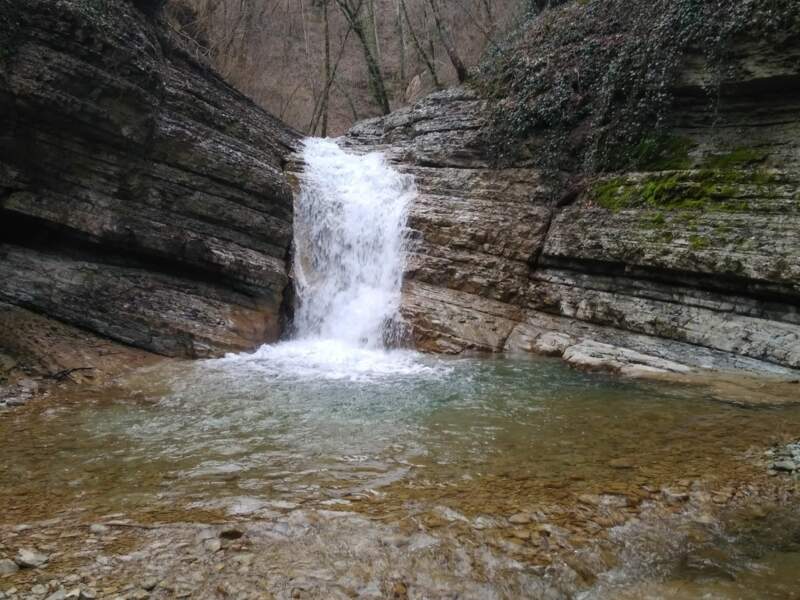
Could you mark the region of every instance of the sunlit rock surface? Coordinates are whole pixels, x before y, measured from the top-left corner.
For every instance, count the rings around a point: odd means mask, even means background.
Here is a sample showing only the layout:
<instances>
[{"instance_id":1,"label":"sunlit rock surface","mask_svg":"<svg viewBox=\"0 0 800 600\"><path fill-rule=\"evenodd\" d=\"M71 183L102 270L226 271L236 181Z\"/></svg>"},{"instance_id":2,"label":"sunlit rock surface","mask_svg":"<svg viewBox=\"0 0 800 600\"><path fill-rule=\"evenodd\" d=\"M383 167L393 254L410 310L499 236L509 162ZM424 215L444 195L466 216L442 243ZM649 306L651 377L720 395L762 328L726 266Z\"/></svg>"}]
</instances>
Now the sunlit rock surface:
<instances>
[{"instance_id":1,"label":"sunlit rock surface","mask_svg":"<svg viewBox=\"0 0 800 600\"><path fill-rule=\"evenodd\" d=\"M127 344L165 355L199 357L253 348L280 335L279 313L288 279L286 261L292 229L292 195L282 173L283 157L298 136L229 86L209 69L193 61L165 31L128 1L114 0L112 8L85 1L6 0L0 4L3 19L15 25L4 33L0 78L0 299Z\"/></svg>"}]
</instances>

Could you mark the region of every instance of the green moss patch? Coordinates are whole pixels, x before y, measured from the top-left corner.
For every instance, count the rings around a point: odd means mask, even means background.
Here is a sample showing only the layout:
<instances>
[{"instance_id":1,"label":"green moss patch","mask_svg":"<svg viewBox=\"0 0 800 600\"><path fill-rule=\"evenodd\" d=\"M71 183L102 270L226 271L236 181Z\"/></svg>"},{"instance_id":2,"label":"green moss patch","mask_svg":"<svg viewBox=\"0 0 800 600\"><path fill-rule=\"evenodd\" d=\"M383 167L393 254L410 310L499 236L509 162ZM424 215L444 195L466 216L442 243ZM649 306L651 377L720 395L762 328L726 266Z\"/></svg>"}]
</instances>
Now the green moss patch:
<instances>
[{"instance_id":1,"label":"green moss patch","mask_svg":"<svg viewBox=\"0 0 800 600\"><path fill-rule=\"evenodd\" d=\"M701 250L706 248L710 246L710 240L706 237L699 234L693 234L689 236L689 241L690 247L694 250Z\"/></svg>"},{"instance_id":2,"label":"green moss patch","mask_svg":"<svg viewBox=\"0 0 800 600\"><path fill-rule=\"evenodd\" d=\"M666 219L662 211L658 211L648 217L643 224L646 228L651 229L659 229L665 226L666 222Z\"/></svg>"},{"instance_id":3,"label":"green moss patch","mask_svg":"<svg viewBox=\"0 0 800 600\"><path fill-rule=\"evenodd\" d=\"M705 161L704 165L711 169L727 170L754 166L764 162L769 154L766 151L754 148L747 148L743 147L726 154L713 156Z\"/></svg>"},{"instance_id":4,"label":"green moss patch","mask_svg":"<svg viewBox=\"0 0 800 600\"><path fill-rule=\"evenodd\" d=\"M698 145L689 138L677 136L658 136L656 137L646 137L633 149L631 159L636 168L648 171L683 170L691 168L692 162L689 152Z\"/></svg>"},{"instance_id":5,"label":"green moss patch","mask_svg":"<svg viewBox=\"0 0 800 600\"><path fill-rule=\"evenodd\" d=\"M738 188L742 186L758 186L760 194L767 197L774 195L772 187L776 182L773 175L762 171L742 170L727 171L708 169L680 173L651 175L641 179L617 177L600 181L592 188L592 200L600 206L614 212L635 208L650 208L665 211L708 212L727 212L744 211L751 208L746 199L737 197Z\"/></svg>"}]
</instances>

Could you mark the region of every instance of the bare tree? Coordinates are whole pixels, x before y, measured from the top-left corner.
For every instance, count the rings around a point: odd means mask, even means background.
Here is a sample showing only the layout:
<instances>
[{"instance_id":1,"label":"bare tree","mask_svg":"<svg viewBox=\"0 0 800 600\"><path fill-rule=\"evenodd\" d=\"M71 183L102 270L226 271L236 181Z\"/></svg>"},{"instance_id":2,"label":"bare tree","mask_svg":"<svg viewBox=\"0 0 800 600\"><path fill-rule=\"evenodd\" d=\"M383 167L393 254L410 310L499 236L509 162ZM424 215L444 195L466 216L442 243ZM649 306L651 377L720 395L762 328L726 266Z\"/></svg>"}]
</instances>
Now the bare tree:
<instances>
[{"instance_id":1,"label":"bare tree","mask_svg":"<svg viewBox=\"0 0 800 600\"><path fill-rule=\"evenodd\" d=\"M447 54L455 70L459 82L462 83L467 79L468 74L467 70L452 41L449 29L442 16L438 0L428 0L433 13L437 31Z\"/></svg>"},{"instance_id":2,"label":"bare tree","mask_svg":"<svg viewBox=\"0 0 800 600\"><path fill-rule=\"evenodd\" d=\"M400 5L404 15L407 24L410 37L419 57L424 63L431 75L436 88L441 87L437 74L433 57L428 55L419 38L410 19L405 0L400 0Z\"/></svg>"},{"instance_id":3,"label":"bare tree","mask_svg":"<svg viewBox=\"0 0 800 600\"><path fill-rule=\"evenodd\" d=\"M383 113L387 115L390 111L390 105L382 73L372 43L374 39L374 20L372 20L373 31L368 30L369 18L365 22L363 11L364 0L336 0L337 4L361 43L368 73L368 80L375 100Z\"/></svg>"},{"instance_id":4,"label":"bare tree","mask_svg":"<svg viewBox=\"0 0 800 600\"><path fill-rule=\"evenodd\" d=\"M401 7L401 0L395 0L395 23L398 39L399 51L399 80L404 86L406 82L406 36L404 23L404 19Z\"/></svg>"},{"instance_id":5,"label":"bare tree","mask_svg":"<svg viewBox=\"0 0 800 600\"><path fill-rule=\"evenodd\" d=\"M324 17L326 23L325 28L325 83L320 103L315 107L310 128L312 134L316 132L320 117L322 120L322 129L321 134L323 137L327 136L330 90L334 83L339 66L345 51L348 38L352 28L349 26L341 41L340 47L335 61L331 68L330 57L330 50L329 27L327 7L327 0L323 0L323 5Z\"/></svg>"},{"instance_id":6,"label":"bare tree","mask_svg":"<svg viewBox=\"0 0 800 600\"><path fill-rule=\"evenodd\" d=\"M358 118L382 114L416 96L459 81L459 73L451 67L453 54L465 68L476 63L487 46L532 3L544 0L434 0L434 6L430 0L167 0L166 18L194 55L212 64L227 80L260 104L299 129L314 135L339 135Z\"/></svg>"}]
</instances>

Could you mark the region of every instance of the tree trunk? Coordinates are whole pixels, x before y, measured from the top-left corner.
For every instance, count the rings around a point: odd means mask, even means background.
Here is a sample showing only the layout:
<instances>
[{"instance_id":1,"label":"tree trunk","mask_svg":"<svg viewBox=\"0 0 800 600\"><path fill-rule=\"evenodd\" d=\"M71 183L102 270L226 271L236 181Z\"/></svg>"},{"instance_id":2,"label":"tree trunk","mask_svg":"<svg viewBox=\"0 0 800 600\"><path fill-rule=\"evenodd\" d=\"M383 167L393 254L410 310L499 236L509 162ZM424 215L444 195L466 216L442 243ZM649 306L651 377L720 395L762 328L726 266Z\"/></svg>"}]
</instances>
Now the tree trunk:
<instances>
[{"instance_id":1,"label":"tree trunk","mask_svg":"<svg viewBox=\"0 0 800 600\"><path fill-rule=\"evenodd\" d=\"M330 47L329 17L328 14L328 0L323 0L324 32L324 57L325 79L325 85L323 93L322 120L321 137L327 137L328 123L328 112L330 83L332 75L331 70Z\"/></svg>"},{"instance_id":2,"label":"tree trunk","mask_svg":"<svg viewBox=\"0 0 800 600\"><path fill-rule=\"evenodd\" d=\"M405 29L403 22L403 18L400 4L400 0L396 0L396 22L397 32L400 49L400 54L399 77L401 84L404 88L406 84L406 52Z\"/></svg>"},{"instance_id":3,"label":"tree trunk","mask_svg":"<svg viewBox=\"0 0 800 600\"><path fill-rule=\"evenodd\" d=\"M312 134L315 132L323 115L325 115L326 122L324 127L327 133L327 113L329 105L330 90L334 83L340 62L341 61L346 48L347 41L353 28L349 25L341 41L340 47L336 58L328 72L329 74L326 78L325 84L322 96L322 101L315 103L311 124L309 129Z\"/></svg>"},{"instance_id":4,"label":"tree trunk","mask_svg":"<svg viewBox=\"0 0 800 600\"><path fill-rule=\"evenodd\" d=\"M441 87L436 71L435 65L432 60L425 51L418 37L410 20L406 5L404 0L400 0L400 6L403 12L408 27L408 31L414 46L418 54L425 64L432 77L435 87Z\"/></svg>"},{"instance_id":5,"label":"tree trunk","mask_svg":"<svg viewBox=\"0 0 800 600\"><path fill-rule=\"evenodd\" d=\"M353 121L355 122L360 120L359 114L355 105L355 103L351 95L347 89L339 84L337 80L334 80L334 84L345 97L350 107L353 117Z\"/></svg>"},{"instance_id":6,"label":"tree trunk","mask_svg":"<svg viewBox=\"0 0 800 600\"><path fill-rule=\"evenodd\" d=\"M381 50L379 32L378 32L374 0L369 0L369 14L368 12L369 23L374 41L374 48L376 59L380 65L382 61L382 54Z\"/></svg>"},{"instance_id":7,"label":"tree trunk","mask_svg":"<svg viewBox=\"0 0 800 600\"><path fill-rule=\"evenodd\" d=\"M458 54L450 36L447 26L442 18L438 3L438 0L428 0L433 13L436 27L438 34L448 56L457 74L458 81L462 83L467 79L468 73L466 67Z\"/></svg>"},{"instance_id":8,"label":"tree trunk","mask_svg":"<svg viewBox=\"0 0 800 600\"><path fill-rule=\"evenodd\" d=\"M495 22L493 12L492 14L491 0L483 0L483 6L485 10L490 29L490 31L494 31L495 27Z\"/></svg>"},{"instance_id":9,"label":"tree trunk","mask_svg":"<svg viewBox=\"0 0 800 600\"><path fill-rule=\"evenodd\" d=\"M390 106L380 66L373 51L372 45L374 40L364 26L364 22L360 14L364 0L359 0L355 7L351 6L347 0L336 0L337 4L361 43L367 68L369 81L373 96L383 114L389 114Z\"/></svg>"}]
</instances>

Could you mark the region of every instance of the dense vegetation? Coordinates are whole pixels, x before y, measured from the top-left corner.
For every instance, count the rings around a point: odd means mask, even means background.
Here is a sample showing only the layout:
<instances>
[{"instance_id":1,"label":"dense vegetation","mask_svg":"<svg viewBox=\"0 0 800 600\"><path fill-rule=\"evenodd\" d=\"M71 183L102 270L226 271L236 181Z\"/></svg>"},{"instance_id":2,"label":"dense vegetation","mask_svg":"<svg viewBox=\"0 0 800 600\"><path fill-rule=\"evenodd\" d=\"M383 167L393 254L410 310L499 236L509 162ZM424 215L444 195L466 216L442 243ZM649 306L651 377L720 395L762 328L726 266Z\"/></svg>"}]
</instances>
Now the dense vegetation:
<instances>
[{"instance_id":1,"label":"dense vegetation","mask_svg":"<svg viewBox=\"0 0 800 600\"><path fill-rule=\"evenodd\" d=\"M689 54L699 55L710 63L714 76L704 89L709 103L715 102L726 77L727 61L737 39L746 36L756 39L800 31L800 1L786 0L575 0L556 10L535 11L501 46L494 48L484 60L477 84L496 101L491 143L497 146L499 155L506 160L520 157L521 151L543 166L594 171L628 167L657 159L674 140L659 135L665 129L679 67Z\"/></svg>"}]
</instances>

